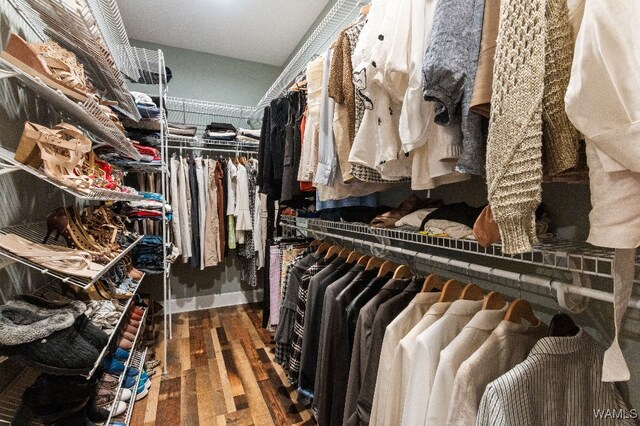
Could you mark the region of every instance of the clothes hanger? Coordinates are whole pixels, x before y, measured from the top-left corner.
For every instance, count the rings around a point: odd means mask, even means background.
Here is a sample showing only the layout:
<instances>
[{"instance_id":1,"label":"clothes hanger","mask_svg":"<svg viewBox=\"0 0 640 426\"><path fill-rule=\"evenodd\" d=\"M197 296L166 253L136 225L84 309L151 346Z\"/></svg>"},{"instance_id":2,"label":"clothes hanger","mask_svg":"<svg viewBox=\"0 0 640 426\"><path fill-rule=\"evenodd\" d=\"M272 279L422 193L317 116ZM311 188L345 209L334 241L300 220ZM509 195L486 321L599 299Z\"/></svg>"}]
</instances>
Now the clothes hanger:
<instances>
[{"instance_id":1,"label":"clothes hanger","mask_svg":"<svg viewBox=\"0 0 640 426\"><path fill-rule=\"evenodd\" d=\"M443 291L444 282L437 274L431 274L426 277L422 287L421 292L425 293L427 292L431 292L436 289L440 291Z\"/></svg>"},{"instance_id":2,"label":"clothes hanger","mask_svg":"<svg viewBox=\"0 0 640 426\"><path fill-rule=\"evenodd\" d=\"M413 276L413 274L410 269L407 265L401 265L396 268L394 273L393 275L393 279L398 279L409 278Z\"/></svg>"},{"instance_id":3,"label":"clothes hanger","mask_svg":"<svg viewBox=\"0 0 640 426\"><path fill-rule=\"evenodd\" d=\"M365 270L370 271L370 270L379 269L384 262L383 260L376 257L371 257L367 263L366 266Z\"/></svg>"},{"instance_id":4,"label":"clothes hanger","mask_svg":"<svg viewBox=\"0 0 640 426\"><path fill-rule=\"evenodd\" d=\"M343 248L338 254L338 256L339 258L348 259L348 258L353 252L352 250L345 248Z\"/></svg>"},{"instance_id":5,"label":"clothes hanger","mask_svg":"<svg viewBox=\"0 0 640 426\"><path fill-rule=\"evenodd\" d=\"M398 268L398 265L391 261L386 260L388 261L384 261L381 265L377 276L379 277L383 277L392 272L397 268Z\"/></svg>"},{"instance_id":6,"label":"clothes hanger","mask_svg":"<svg viewBox=\"0 0 640 426\"><path fill-rule=\"evenodd\" d=\"M446 282L443 287L439 300L439 302L452 302L459 299L463 289L462 285L459 281L451 279Z\"/></svg>"},{"instance_id":7,"label":"clothes hanger","mask_svg":"<svg viewBox=\"0 0 640 426\"><path fill-rule=\"evenodd\" d=\"M507 311L505 316L505 320L516 323L520 324L522 319L524 319L532 325L537 325L541 322L535 315L533 310L529 302L523 299L515 299L510 305Z\"/></svg>"},{"instance_id":8,"label":"clothes hanger","mask_svg":"<svg viewBox=\"0 0 640 426\"><path fill-rule=\"evenodd\" d=\"M563 313L555 314L550 323L548 335L550 337L564 337L575 336L580 330L573 320L569 315Z\"/></svg>"},{"instance_id":9,"label":"clothes hanger","mask_svg":"<svg viewBox=\"0 0 640 426\"><path fill-rule=\"evenodd\" d=\"M371 5L369 4L365 5L360 9L360 15L368 15L370 11L371 7Z\"/></svg>"},{"instance_id":10,"label":"clothes hanger","mask_svg":"<svg viewBox=\"0 0 640 426\"><path fill-rule=\"evenodd\" d=\"M498 310L503 308L507 303L504 297L501 293L495 291L491 291L485 296L484 301L482 306L482 310Z\"/></svg>"},{"instance_id":11,"label":"clothes hanger","mask_svg":"<svg viewBox=\"0 0 640 426\"><path fill-rule=\"evenodd\" d=\"M480 287L475 284L470 283L465 286L460 296L460 300L469 300L478 301L484 299L484 295Z\"/></svg>"},{"instance_id":12,"label":"clothes hanger","mask_svg":"<svg viewBox=\"0 0 640 426\"><path fill-rule=\"evenodd\" d=\"M321 255L327 252L331 245L325 242L321 243L316 252L317 255Z\"/></svg>"},{"instance_id":13,"label":"clothes hanger","mask_svg":"<svg viewBox=\"0 0 640 426\"><path fill-rule=\"evenodd\" d=\"M325 260L328 260L339 253L342 249L343 248L337 245L334 245L330 247L325 256Z\"/></svg>"},{"instance_id":14,"label":"clothes hanger","mask_svg":"<svg viewBox=\"0 0 640 426\"><path fill-rule=\"evenodd\" d=\"M357 262L358 265L367 266L369 261L371 258L370 256L364 255L358 259Z\"/></svg>"},{"instance_id":15,"label":"clothes hanger","mask_svg":"<svg viewBox=\"0 0 640 426\"><path fill-rule=\"evenodd\" d=\"M349 264L353 264L357 262L363 255L355 251L352 251L347 258L346 263Z\"/></svg>"}]
</instances>

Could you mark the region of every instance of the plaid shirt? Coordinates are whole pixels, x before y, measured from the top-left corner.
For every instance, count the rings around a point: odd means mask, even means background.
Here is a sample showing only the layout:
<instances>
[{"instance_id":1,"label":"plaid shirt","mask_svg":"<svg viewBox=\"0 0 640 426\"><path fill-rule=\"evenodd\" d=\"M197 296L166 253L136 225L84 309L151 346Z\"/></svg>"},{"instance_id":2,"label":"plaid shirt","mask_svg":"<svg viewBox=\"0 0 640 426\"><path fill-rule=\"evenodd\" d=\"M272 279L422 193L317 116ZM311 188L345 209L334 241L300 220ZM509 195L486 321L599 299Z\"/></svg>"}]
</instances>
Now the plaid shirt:
<instances>
[{"instance_id":1,"label":"plaid shirt","mask_svg":"<svg viewBox=\"0 0 640 426\"><path fill-rule=\"evenodd\" d=\"M286 369L289 364L289 360L291 349L291 342L285 343L276 343L275 348L275 361ZM290 275L293 270L295 264L312 252L312 249L308 248L298 255L287 265L282 269L286 270L282 284L282 290L281 294L283 298L285 297ZM280 316L282 316L284 303L281 303Z\"/></svg>"},{"instance_id":2,"label":"plaid shirt","mask_svg":"<svg viewBox=\"0 0 640 426\"><path fill-rule=\"evenodd\" d=\"M306 271L302 278L298 293L298 299L296 311L296 317L294 327L294 333L291 346L291 352L289 360L289 367L287 375L292 386L297 386L298 378L300 370L300 365L304 326L304 321L308 289L311 278L323 269L329 263L324 257Z\"/></svg>"}]
</instances>

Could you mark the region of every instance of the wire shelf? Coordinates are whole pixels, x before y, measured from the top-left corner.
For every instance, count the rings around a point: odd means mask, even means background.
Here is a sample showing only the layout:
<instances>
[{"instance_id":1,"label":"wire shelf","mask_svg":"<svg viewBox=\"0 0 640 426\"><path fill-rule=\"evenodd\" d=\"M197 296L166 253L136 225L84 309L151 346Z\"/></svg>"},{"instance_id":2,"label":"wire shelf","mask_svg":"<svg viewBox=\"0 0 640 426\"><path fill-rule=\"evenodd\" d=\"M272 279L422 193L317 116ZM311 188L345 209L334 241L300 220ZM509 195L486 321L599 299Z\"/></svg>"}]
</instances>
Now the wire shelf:
<instances>
[{"instance_id":1,"label":"wire shelf","mask_svg":"<svg viewBox=\"0 0 640 426\"><path fill-rule=\"evenodd\" d=\"M146 347L143 352L136 351L133 357L132 366L139 369L139 373L136 379L135 384L133 388L132 395L131 399L128 404L127 410L125 413L123 421L126 425L130 424L133 413L133 411L136 401L137 391L142 373L148 349Z\"/></svg>"},{"instance_id":2,"label":"wire shelf","mask_svg":"<svg viewBox=\"0 0 640 426\"><path fill-rule=\"evenodd\" d=\"M612 278L614 250L593 246L585 242L561 240L556 238L546 239L535 245L531 252L517 255L508 255L503 253L501 244L497 243L485 248L481 246L474 240L435 237L412 231L383 228L373 228L365 224L308 219L288 216L282 216L281 221L282 225L290 231L296 230L308 235L317 231L339 235L343 237L378 242L386 246L396 247L407 245L412 245L424 252L435 249L440 249L484 257L497 258L557 270L567 271L608 278ZM636 273L634 282L640 283L640 255L636 255Z\"/></svg>"},{"instance_id":3,"label":"wire shelf","mask_svg":"<svg viewBox=\"0 0 640 426\"><path fill-rule=\"evenodd\" d=\"M173 97L167 97L166 107L168 111L168 118L169 122L193 126L197 127L197 133L202 135L207 125L213 122L221 122L231 124L238 128L247 126L249 117L254 113L255 107L249 106L237 105L197 100Z\"/></svg>"},{"instance_id":4,"label":"wire shelf","mask_svg":"<svg viewBox=\"0 0 640 426\"><path fill-rule=\"evenodd\" d=\"M46 176L42 171L23 164L15 160L15 153L0 146L0 159L4 162L10 164L11 166L27 172L36 177L74 196L79 199L91 201L137 201L145 198L139 195L98 188L90 188L86 190L78 190L64 185Z\"/></svg>"},{"instance_id":5,"label":"wire shelf","mask_svg":"<svg viewBox=\"0 0 640 426\"><path fill-rule=\"evenodd\" d=\"M30 26L37 29L77 56L80 63L84 65L86 71L91 77L92 84L107 93L110 99L117 101L125 114L136 121L140 118L136 105L129 93L118 65L131 72L133 67L133 59L129 53L130 49L118 9L113 0L93 0L89 1L79 0L72 2L61 0L11 0L14 5L29 22ZM107 28L111 25L118 30L112 31ZM113 52L117 52L117 59L114 58Z\"/></svg>"},{"instance_id":6,"label":"wire shelf","mask_svg":"<svg viewBox=\"0 0 640 426\"><path fill-rule=\"evenodd\" d=\"M128 74L130 80L139 84L158 85L162 79L163 86L167 84L166 70L160 66L161 60L159 51L135 47L130 47L133 60L133 62L137 68L137 78ZM161 77L157 74L161 72Z\"/></svg>"},{"instance_id":7,"label":"wire shelf","mask_svg":"<svg viewBox=\"0 0 640 426\"><path fill-rule=\"evenodd\" d=\"M311 35L297 52L262 98L257 104L256 111L259 111L270 104L270 102L291 85L297 75L301 73L306 67L309 61L316 55L325 51L329 46L337 37L340 31L356 18L359 13L359 7L366 3L364 0L338 0L335 4L315 29Z\"/></svg>"},{"instance_id":8,"label":"wire shelf","mask_svg":"<svg viewBox=\"0 0 640 426\"><path fill-rule=\"evenodd\" d=\"M0 247L0 255L9 258L38 271L44 274L60 279L62 282L80 287L86 290L106 273L129 253L133 247L139 243L144 237L140 236L133 243L123 250L112 260L90 279L78 277L49 269L24 257L15 254ZM35 243L42 243L45 237L47 227L45 222L10 226L0 230L0 234L14 234ZM61 238L57 241L53 241L48 244L66 247Z\"/></svg>"},{"instance_id":9,"label":"wire shelf","mask_svg":"<svg viewBox=\"0 0 640 426\"><path fill-rule=\"evenodd\" d=\"M97 27L100 31L101 35L120 71L131 78L137 80L140 76L140 71L148 68L141 68L136 61L134 49L130 45L124 24L116 0L86 0L97 23Z\"/></svg>"},{"instance_id":10,"label":"wire shelf","mask_svg":"<svg viewBox=\"0 0 640 426\"><path fill-rule=\"evenodd\" d=\"M140 337L144 328L144 323L149 309L142 308L144 311L133 343L133 347L126 362L124 362L125 368L119 379L119 383L115 394L116 396L114 402L119 401L120 395L123 388L124 379L126 378L128 369L131 367L138 368L135 363L138 362L144 363L143 352L138 351L135 349L139 342ZM108 419L103 423L106 425L110 424L111 419L114 417L114 411L117 405L114 403L111 408ZM132 395L132 400L129 404L135 403L135 395ZM140 374L136 381L136 386L139 378ZM142 364L136 364L139 366ZM134 389L137 390L137 387Z\"/></svg>"},{"instance_id":11,"label":"wire shelf","mask_svg":"<svg viewBox=\"0 0 640 426\"><path fill-rule=\"evenodd\" d=\"M15 77L21 85L33 91L48 103L55 112L63 115L96 137L123 153L135 159L140 159L140 155L132 144L110 119L95 100L90 97L83 103L77 103L70 99L60 92L51 88L38 79L27 74L4 59L0 58L0 68L8 72L7 76Z\"/></svg>"}]
</instances>

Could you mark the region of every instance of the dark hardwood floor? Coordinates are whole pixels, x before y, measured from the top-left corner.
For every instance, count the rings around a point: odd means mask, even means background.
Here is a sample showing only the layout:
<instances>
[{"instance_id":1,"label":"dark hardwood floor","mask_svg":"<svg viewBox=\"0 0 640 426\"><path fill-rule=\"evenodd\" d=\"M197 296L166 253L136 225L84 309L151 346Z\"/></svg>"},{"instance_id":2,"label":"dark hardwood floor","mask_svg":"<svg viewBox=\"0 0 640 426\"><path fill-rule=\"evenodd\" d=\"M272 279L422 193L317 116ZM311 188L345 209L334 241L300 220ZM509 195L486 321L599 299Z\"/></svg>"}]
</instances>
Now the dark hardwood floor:
<instances>
[{"instance_id":1,"label":"dark hardwood floor","mask_svg":"<svg viewBox=\"0 0 640 426\"><path fill-rule=\"evenodd\" d=\"M147 397L136 404L131 424L135 426L176 425L315 425L309 408L297 402L297 392L290 386L281 367L275 363L270 333L261 328L261 310L255 305L244 305L178 314L173 317L173 338L168 345L168 361L169 375L163 376L160 369L152 378L152 387ZM162 341L158 340L157 357L162 360Z\"/></svg>"}]
</instances>

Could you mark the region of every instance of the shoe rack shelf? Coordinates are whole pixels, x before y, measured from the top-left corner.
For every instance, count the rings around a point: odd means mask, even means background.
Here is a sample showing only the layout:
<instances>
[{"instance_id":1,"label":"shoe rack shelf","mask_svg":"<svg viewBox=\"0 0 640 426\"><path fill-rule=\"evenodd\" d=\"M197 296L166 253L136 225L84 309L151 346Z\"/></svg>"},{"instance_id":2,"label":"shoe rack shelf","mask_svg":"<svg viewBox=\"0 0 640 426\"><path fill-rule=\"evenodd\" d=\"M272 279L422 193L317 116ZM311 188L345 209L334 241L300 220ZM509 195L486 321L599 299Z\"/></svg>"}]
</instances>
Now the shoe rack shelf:
<instances>
[{"instance_id":1,"label":"shoe rack shelf","mask_svg":"<svg viewBox=\"0 0 640 426\"><path fill-rule=\"evenodd\" d=\"M141 235L131 244L120 252L117 257L112 260L99 271L95 276L90 279L81 278L55 271L47 268L24 257L15 254L7 250L0 248L0 255L11 259L47 275L60 279L62 282L80 287L86 290L106 273L121 260L141 241L143 237ZM47 227L45 222L30 224L16 225L0 229L0 234L15 234L28 240L35 243L43 243L46 233ZM51 240L48 244L52 244L66 247L62 238L58 242Z\"/></svg>"},{"instance_id":2,"label":"shoe rack shelf","mask_svg":"<svg viewBox=\"0 0 640 426\"><path fill-rule=\"evenodd\" d=\"M135 351L132 362L132 366L139 369L139 373L136 379L133 389L131 399L128 404L127 409L124 415L122 422L128 425L130 424L135 404L136 404L137 390L139 385L143 370L147 352L149 348L145 348L143 352Z\"/></svg>"},{"instance_id":3,"label":"shoe rack shelf","mask_svg":"<svg viewBox=\"0 0 640 426\"><path fill-rule=\"evenodd\" d=\"M479 259L486 258L497 258L505 261L531 265L549 270L555 270L608 278L612 278L614 250L596 247L584 242L561 240L556 238L546 239L536 244L531 252L518 255L510 255L503 253L501 244L497 243L485 248L481 246L474 240L435 237L413 231L383 228L374 228L362 223L336 222L317 219L309 219L282 215L281 224L287 233L313 237L322 237L351 243L355 247L359 241L380 243L383 247L406 248L407 252L421 253L448 252L455 252L461 255L472 255ZM634 282L640 283L640 255L636 255L636 271Z\"/></svg>"},{"instance_id":4,"label":"shoe rack shelf","mask_svg":"<svg viewBox=\"0 0 640 426\"><path fill-rule=\"evenodd\" d=\"M131 367L137 368L140 367L140 371L145 358L141 356L142 352L136 350L140 339L148 311L148 309L144 309L144 312L140 321L140 325L136 334L131 351L127 360L124 364L125 368L119 379L119 383L115 394L116 396L108 418L104 424L108 425L114 416L114 411L117 405L115 402L118 401L123 388L124 381L127 376L127 370ZM135 394L133 394L130 404L135 403ZM139 374L136 381L136 387L133 389L137 390L137 383L140 378L140 374ZM142 363L136 365L136 361Z\"/></svg>"},{"instance_id":5,"label":"shoe rack shelf","mask_svg":"<svg viewBox=\"0 0 640 426\"><path fill-rule=\"evenodd\" d=\"M51 88L38 79L27 74L4 59L0 58L0 78L7 78L12 77L17 79L22 86L31 90L47 102L53 110L66 116L73 122L99 139L126 155L136 160L140 160L140 155L131 142L124 134L111 120L94 99L90 97L83 103L77 103L70 99L60 92Z\"/></svg>"},{"instance_id":6,"label":"shoe rack shelf","mask_svg":"<svg viewBox=\"0 0 640 426\"><path fill-rule=\"evenodd\" d=\"M64 185L51 179L40 170L35 169L29 166L23 164L15 160L15 153L0 146L0 158L7 166L22 170L50 184L59 188L81 200L94 201L137 201L145 199L141 195L121 192L99 188L89 188L85 190L78 190Z\"/></svg>"},{"instance_id":7,"label":"shoe rack shelf","mask_svg":"<svg viewBox=\"0 0 640 426\"><path fill-rule=\"evenodd\" d=\"M117 101L126 115L134 119L140 119L135 103L129 95L122 72L132 76L136 81L139 76L139 64L135 59L115 0L80 0L71 2L63 0L10 0L13 6L42 40L50 38L66 49L74 53L97 88L107 93L109 98Z\"/></svg>"}]
</instances>

